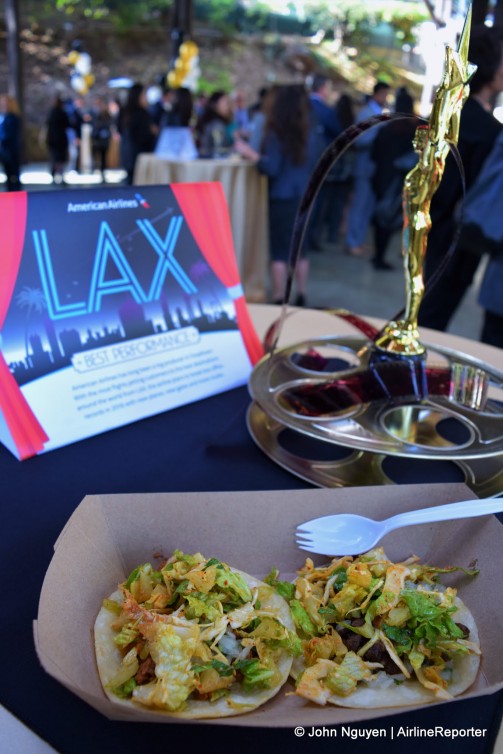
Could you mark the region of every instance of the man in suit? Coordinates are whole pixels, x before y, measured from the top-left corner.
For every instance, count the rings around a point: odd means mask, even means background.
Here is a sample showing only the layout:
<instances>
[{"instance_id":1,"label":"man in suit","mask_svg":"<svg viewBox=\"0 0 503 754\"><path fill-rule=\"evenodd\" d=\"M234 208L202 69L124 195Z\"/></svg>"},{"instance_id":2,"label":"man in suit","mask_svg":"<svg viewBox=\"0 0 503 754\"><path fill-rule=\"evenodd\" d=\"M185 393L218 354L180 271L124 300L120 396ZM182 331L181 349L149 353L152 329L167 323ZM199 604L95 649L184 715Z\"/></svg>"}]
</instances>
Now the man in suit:
<instances>
[{"instance_id":1,"label":"man in suit","mask_svg":"<svg viewBox=\"0 0 503 754\"><path fill-rule=\"evenodd\" d=\"M313 78L309 98L312 118L318 137L320 155L326 148L342 131L339 121L334 108L329 102L332 94L332 85L330 79L322 74L316 74ZM320 212L325 200L325 192L326 188L324 183L320 190L313 211L309 227L308 240L309 249L321 250L321 241Z\"/></svg>"},{"instance_id":2,"label":"man in suit","mask_svg":"<svg viewBox=\"0 0 503 754\"><path fill-rule=\"evenodd\" d=\"M313 79L310 96L309 96L311 108L314 116L321 136L327 146L340 134L341 128L334 108L329 103L332 93L332 86L328 77L322 74L316 74Z\"/></svg>"}]
</instances>

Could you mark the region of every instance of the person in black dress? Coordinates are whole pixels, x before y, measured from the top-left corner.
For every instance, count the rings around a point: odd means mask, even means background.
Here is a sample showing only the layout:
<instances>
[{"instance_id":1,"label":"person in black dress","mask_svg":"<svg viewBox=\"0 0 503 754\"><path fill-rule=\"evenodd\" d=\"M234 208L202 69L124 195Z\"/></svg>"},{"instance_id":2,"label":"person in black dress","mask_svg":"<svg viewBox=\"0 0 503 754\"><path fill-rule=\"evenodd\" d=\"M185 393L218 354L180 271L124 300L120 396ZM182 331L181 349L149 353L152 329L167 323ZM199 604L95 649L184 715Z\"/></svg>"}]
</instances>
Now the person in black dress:
<instances>
[{"instance_id":1,"label":"person in black dress","mask_svg":"<svg viewBox=\"0 0 503 754\"><path fill-rule=\"evenodd\" d=\"M209 98L205 108L196 125L196 135L200 157L205 158L224 156L230 153L234 139L233 117L231 101L227 93L219 90L212 93Z\"/></svg>"},{"instance_id":2,"label":"person in black dress","mask_svg":"<svg viewBox=\"0 0 503 754\"><path fill-rule=\"evenodd\" d=\"M68 148L69 144L68 135L68 130L71 126L70 120L64 106L64 102L59 94L55 98L47 120L47 129L46 142L49 154L51 174L54 182L64 183L63 172L68 159Z\"/></svg>"},{"instance_id":3,"label":"person in black dress","mask_svg":"<svg viewBox=\"0 0 503 754\"><path fill-rule=\"evenodd\" d=\"M105 99L98 97L92 115L92 147L94 167L99 167L103 181L105 181L105 170L107 166L106 160L112 134L112 117L109 111L108 104Z\"/></svg>"},{"instance_id":4,"label":"person in black dress","mask_svg":"<svg viewBox=\"0 0 503 754\"><path fill-rule=\"evenodd\" d=\"M137 83L130 88L127 102L119 118L119 131L121 135L121 156L123 166L127 172L127 184L132 185L136 161L139 154L152 152L155 146L158 129L154 124L149 113L144 85Z\"/></svg>"},{"instance_id":5,"label":"person in black dress","mask_svg":"<svg viewBox=\"0 0 503 754\"><path fill-rule=\"evenodd\" d=\"M272 298L274 303L281 303L285 292L292 234L298 207L320 153L320 140L319 133L312 119L307 92L302 84L275 85L268 95L264 106L265 114L264 133L260 151L256 151L246 142L238 138L235 143L238 152L255 163L259 171L268 177L269 217L269 234L271 265ZM295 270L295 280L297 291L295 305L304 307L308 280L309 262L304 246Z\"/></svg>"}]
</instances>

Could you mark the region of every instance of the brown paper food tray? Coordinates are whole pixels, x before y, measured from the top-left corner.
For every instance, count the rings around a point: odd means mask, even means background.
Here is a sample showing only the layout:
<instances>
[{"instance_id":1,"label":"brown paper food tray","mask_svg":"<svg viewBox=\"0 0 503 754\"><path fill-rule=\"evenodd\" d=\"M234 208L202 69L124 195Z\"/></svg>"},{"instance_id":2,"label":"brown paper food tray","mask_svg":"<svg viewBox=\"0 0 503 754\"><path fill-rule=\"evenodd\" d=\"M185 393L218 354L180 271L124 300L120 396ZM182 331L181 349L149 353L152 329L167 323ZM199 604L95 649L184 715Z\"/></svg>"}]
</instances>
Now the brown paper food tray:
<instances>
[{"instance_id":1,"label":"brown paper food tray","mask_svg":"<svg viewBox=\"0 0 503 754\"><path fill-rule=\"evenodd\" d=\"M473 493L463 484L448 484L253 492L128 494L87 496L72 515L56 543L55 552L44 581L34 633L38 656L45 670L73 692L110 719L146 722L181 722L137 707L130 715L114 705L103 692L96 669L92 628L103 598L109 595L134 567L149 560L155 562L154 553L170 554L176 547L188 553L200 551L207 557L215 557L261 578L274 566L280 569L283 578L291 578L304 561L304 555L295 545L294 532L296 525L310 518L340 512L351 512L379 519L406 510L473 498ZM500 579L499 563L503 546L503 527L493 515L476 518L409 527L390 534L382 541L389 558L399 560L414 554L436 566L457 565L465 567L476 562L481 573L474 579L458 574L442 580L460 587L460 594L477 619L483 653L481 668L476 682L463 698L493 693L503 686L503 661L498 634L503 621L503 604L494 594ZM216 724L275 727L335 725L396 714L413 708L350 709L317 706L285 693L294 688L288 683L270 702L252 713L209 722ZM315 556L317 563L328 559Z\"/></svg>"}]
</instances>

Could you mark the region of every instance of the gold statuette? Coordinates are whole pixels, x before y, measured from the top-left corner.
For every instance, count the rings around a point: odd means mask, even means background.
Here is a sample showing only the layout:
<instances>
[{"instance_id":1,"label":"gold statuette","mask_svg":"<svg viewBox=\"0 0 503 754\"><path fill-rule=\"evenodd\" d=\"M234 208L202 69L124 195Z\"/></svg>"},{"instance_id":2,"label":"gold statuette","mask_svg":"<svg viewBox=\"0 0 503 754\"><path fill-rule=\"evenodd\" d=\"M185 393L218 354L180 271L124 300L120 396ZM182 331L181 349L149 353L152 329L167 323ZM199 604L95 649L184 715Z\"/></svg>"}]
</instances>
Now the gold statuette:
<instances>
[{"instance_id":1,"label":"gold statuette","mask_svg":"<svg viewBox=\"0 0 503 754\"><path fill-rule=\"evenodd\" d=\"M471 22L471 7L467 14L457 50L446 46L444 76L436 92L428 125L421 125L416 130L413 144L418 156L418 163L407 175L404 182L403 197L404 224L402 238L406 288L406 305L404 319L388 323L376 342L376 346L383 351L410 356L419 356L426 350L420 341L417 323L419 308L424 292L423 267L429 231L431 227L430 206L432 198L437 190L443 175L450 144L456 145L458 140L461 109L469 94L468 82L477 68L468 62L468 51Z\"/></svg>"}]
</instances>

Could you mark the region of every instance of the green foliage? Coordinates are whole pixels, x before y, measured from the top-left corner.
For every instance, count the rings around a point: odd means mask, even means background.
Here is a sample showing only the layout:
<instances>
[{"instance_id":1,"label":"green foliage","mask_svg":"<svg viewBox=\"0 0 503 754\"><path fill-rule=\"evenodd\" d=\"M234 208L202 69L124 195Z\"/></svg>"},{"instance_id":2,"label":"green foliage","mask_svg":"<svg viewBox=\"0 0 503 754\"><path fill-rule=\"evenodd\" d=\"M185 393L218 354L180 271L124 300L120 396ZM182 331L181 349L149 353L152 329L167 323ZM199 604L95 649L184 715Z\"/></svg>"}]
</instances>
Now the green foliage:
<instances>
[{"instance_id":1,"label":"green foliage","mask_svg":"<svg viewBox=\"0 0 503 754\"><path fill-rule=\"evenodd\" d=\"M237 4L235 0L196 0L194 9L196 17L200 17L218 28L224 28L228 26L232 26L236 19Z\"/></svg>"},{"instance_id":2,"label":"green foliage","mask_svg":"<svg viewBox=\"0 0 503 754\"><path fill-rule=\"evenodd\" d=\"M328 0L305 0L306 14L315 30L321 29L329 33L336 28L340 28L346 41L350 40L354 42L360 35L382 23L388 23L402 43L414 41L413 29L419 23L430 18L425 3L420 0L414 2L403 0L339 0L335 3Z\"/></svg>"},{"instance_id":3,"label":"green foliage","mask_svg":"<svg viewBox=\"0 0 503 754\"><path fill-rule=\"evenodd\" d=\"M244 5L237 0L193 0L193 15L195 20L227 36L240 32L249 33L261 33L267 30L285 34L313 34L321 29L330 37L338 30L349 44L357 44L367 32L383 22L389 24L401 43L413 42L413 29L420 22L429 18L425 3L421 0L320 0L303 0L304 13L299 17L296 6L292 2L289 14L284 14L282 5L273 0L257 0ZM35 16L41 21L43 17L49 18L56 11L76 22L80 19L97 21L106 20L120 32L129 30L140 24L159 23L159 19L168 25L174 0L52 0L23 0L22 11Z\"/></svg>"},{"instance_id":4,"label":"green foliage","mask_svg":"<svg viewBox=\"0 0 503 754\"><path fill-rule=\"evenodd\" d=\"M126 31L141 23L147 23L152 22L172 8L172 0L55 0L56 9L75 20L79 18L90 19L96 21L107 19L120 32Z\"/></svg>"},{"instance_id":5,"label":"green foliage","mask_svg":"<svg viewBox=\"0 0 503 754\"><path fill-rule=\"evenodd\" d=\"M363 0L340 0L337 5L337 17L346 24L347 32L356 31L359 26L370 28L374 27L383 22L388 23L400 36L402 42L409 42L413 40L412 30L419 23L428 19L429 15L425 5L421 3L406 2L402 0L374 0L370 3Z\"/></svg>"},{"instance_id":6,"label":"green foliage","mask_svg":"<svg viewBox=\"0 0 503 754\"><path fill-rule=\"evenodd\" d=\"M79 0L56 0L56 9L63 12L69 16L79 16L98 19L106 17L109 15L109 9L107 3L102 0L87 0L87 2L83 3Z\"/></svg>"},{"instance_id":7,"label":"green foliage","mask_svg":"<svg viewBox=\"0 0 503 754\"><path fill-rule=\"evenodd\" d=\"M230 74L216 65L210 63L206 63L198 82L197 93L209 95L214 91L220 90L228 92L232 90L232 80Z\"/></svg>"},{"instance_id":8,"label":"green foliage","mask_svg":"<svg viewBox=\"0 0 503 754\"><path fill-rule=\"evenodd\" d=\"M267 27L270 14L268 7L260 2L254 5L252 9L246 8L236 0L194 0L194 17L197 21L205 23L213 29L225 35L230 36L236 32L251 33L259 32Z\"/></svg>"}]
</instances>

